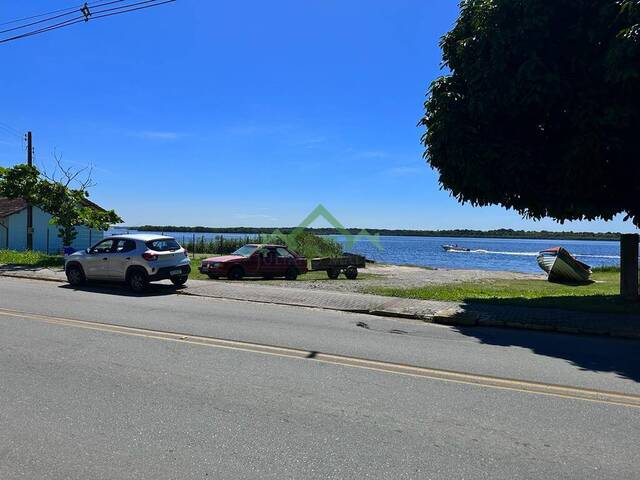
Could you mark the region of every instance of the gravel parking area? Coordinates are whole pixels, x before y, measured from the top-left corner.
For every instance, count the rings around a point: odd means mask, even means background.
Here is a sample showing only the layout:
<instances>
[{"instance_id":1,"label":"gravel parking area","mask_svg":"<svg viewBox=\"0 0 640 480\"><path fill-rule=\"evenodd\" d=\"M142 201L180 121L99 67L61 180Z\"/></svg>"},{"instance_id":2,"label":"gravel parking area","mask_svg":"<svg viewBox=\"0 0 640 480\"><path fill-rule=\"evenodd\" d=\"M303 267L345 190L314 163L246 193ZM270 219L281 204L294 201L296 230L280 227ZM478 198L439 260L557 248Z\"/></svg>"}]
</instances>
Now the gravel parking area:
<instances>
[{"instance_id":1,"label":"gravel parking area","mask_svg":"<svg viewBox=\"0 0 640 480\"><path fill-rule=\"evenodd\" d=\"M324 279L320 280L288 282L283 280L276 279L268 281L262 280L256 280L257 282L271 285L293 286L297 288L352 292L359 292L372 287L417 287L429 284L446 284L458 282L470 282L495 279L533 279L545 280L546 276L542 274L531 274L501 271L442 269L431 269L409 266L378 264L372 264L359 272L367 275L355 280L347 280L341 275L339 280Z\"/></svg>"}]
</instances>

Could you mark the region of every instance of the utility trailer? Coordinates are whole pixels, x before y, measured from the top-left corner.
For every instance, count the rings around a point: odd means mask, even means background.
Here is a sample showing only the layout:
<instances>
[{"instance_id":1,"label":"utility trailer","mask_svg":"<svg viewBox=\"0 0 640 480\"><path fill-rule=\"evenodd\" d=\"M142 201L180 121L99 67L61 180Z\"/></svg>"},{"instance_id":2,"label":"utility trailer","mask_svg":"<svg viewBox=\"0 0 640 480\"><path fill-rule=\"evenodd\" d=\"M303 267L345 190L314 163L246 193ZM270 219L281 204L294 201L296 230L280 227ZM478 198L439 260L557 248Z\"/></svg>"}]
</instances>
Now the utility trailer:
<instances>
[{"instance_id":1,"label":"utility trailer","mask_svg":"<svg viewBox=\"0 0 640 480\"><path fill-rule=\"evenodd\" d=\"M366 268L366 259L364 256L352 254L345 254L339 257L329 257L315 258L311 259L311 271L326 271L327 275L330 279L337 279L342 272L347 279L356 279L358 274L358 268Z\"/></svg>"}]
</instances>

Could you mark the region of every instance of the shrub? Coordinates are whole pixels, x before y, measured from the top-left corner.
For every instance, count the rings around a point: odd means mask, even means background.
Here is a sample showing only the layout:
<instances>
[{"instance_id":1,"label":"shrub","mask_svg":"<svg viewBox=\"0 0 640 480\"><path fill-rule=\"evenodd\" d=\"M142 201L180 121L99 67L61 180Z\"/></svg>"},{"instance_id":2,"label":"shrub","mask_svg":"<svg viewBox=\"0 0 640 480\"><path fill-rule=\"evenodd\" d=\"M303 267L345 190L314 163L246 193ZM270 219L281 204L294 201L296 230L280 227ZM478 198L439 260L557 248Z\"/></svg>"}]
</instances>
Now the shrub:
<instances>
[{"instance_id":1,"label":"shrub","mask_svg":"<svg viewBox=\"0 0 640 480\"><path fill-rule=\"evenodd\" d=\"M188 250L193 253L205 253L226 255L232 253L239 248L246 244L269 243L284 245L284 241L278 237L262 235L239 237L226 237L221 234L212 239L207 239L203 236L195 237L195 244L193 238L184 237L181 243ZM309 232L303 231L295 236L295 241L289 246L299 254L308 258L321 257L333 257L342 255L342 247L338 242L330 238L316 235Z\"/></svg>"}]
</instances>

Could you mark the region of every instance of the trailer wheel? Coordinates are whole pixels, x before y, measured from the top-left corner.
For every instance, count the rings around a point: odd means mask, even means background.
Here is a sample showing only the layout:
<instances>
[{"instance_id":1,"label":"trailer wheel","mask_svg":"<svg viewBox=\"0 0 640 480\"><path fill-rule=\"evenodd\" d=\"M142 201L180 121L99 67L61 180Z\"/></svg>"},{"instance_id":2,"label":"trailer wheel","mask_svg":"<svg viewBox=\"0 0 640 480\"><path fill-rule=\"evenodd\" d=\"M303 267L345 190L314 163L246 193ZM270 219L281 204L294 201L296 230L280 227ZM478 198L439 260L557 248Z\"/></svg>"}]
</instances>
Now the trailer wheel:
<instances>
[{"instance_id":1,"label":"trailer wheel","mask_svg":"<svg viewBox=\"0 0 640 480\"><path fill-rule=\"evenodd\" d=\"M358 272L357 267L353 266L350 266L345 269L345 275L347 279L353 280L357 278Z\"/></svg>"},{"instance_id":2,"label":"trailer wheel","mask_svg":"<svg viewBox=\"0 0 640 480\"><path fill-rule=\"evenodd\" d=\"M334 280L338 278L340 273L340 269L336 268L331 268L326 271L326 272L329 279L334 279Z\"/></svg>"}]
</instances>

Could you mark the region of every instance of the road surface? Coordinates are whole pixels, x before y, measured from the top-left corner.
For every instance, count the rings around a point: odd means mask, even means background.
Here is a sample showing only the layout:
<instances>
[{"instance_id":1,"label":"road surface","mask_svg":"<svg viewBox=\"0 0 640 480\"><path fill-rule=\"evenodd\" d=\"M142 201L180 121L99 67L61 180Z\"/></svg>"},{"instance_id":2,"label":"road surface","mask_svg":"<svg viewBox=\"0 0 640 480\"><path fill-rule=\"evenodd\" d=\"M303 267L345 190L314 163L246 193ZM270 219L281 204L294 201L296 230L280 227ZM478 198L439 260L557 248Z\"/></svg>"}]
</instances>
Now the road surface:
<instances>
[{"instance_id":1,"label":"road surface","mask_svg":"<svg viewBox=\"0 0 640 480\"><path fill-rule=\"evenodd\" d=\"M355 478L485 478L489 479L538 478L640 478L637 454L640 433L640 341L479 328L459 329L346 313L179 295L164 285L141 297L117 287L99 286L76 291L58 283L0 277L0 479L48 479Z\"/></svg>"}]
</instances>

